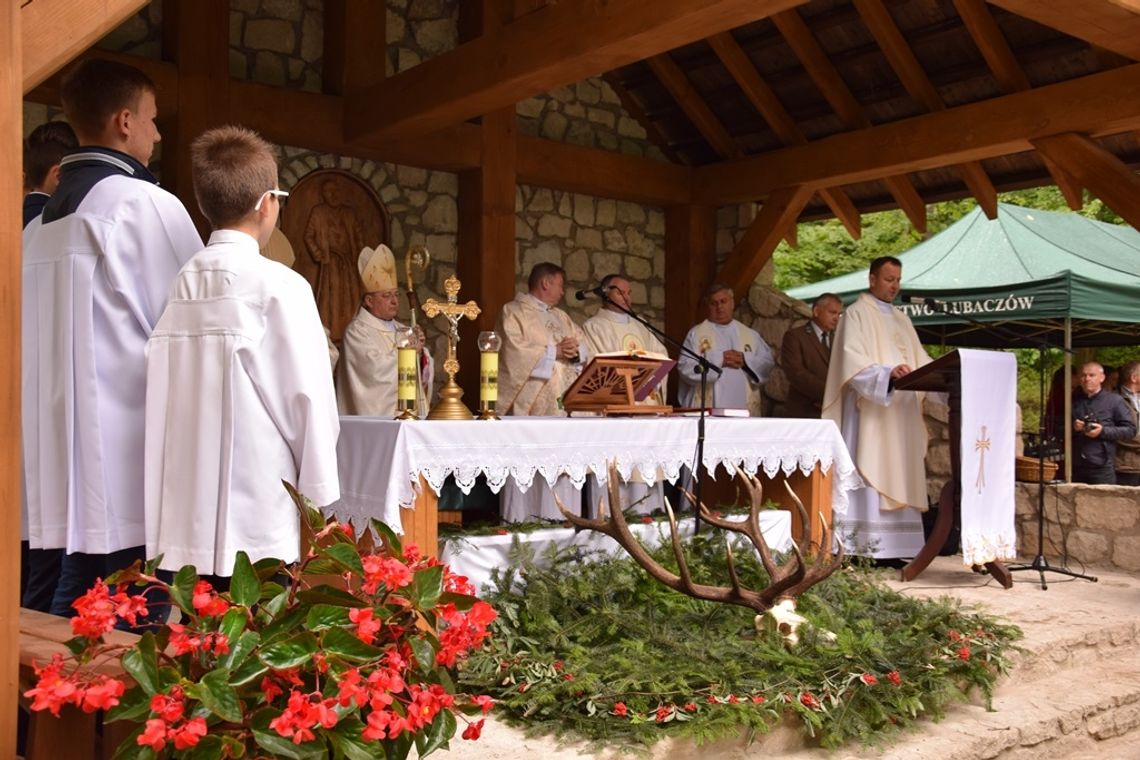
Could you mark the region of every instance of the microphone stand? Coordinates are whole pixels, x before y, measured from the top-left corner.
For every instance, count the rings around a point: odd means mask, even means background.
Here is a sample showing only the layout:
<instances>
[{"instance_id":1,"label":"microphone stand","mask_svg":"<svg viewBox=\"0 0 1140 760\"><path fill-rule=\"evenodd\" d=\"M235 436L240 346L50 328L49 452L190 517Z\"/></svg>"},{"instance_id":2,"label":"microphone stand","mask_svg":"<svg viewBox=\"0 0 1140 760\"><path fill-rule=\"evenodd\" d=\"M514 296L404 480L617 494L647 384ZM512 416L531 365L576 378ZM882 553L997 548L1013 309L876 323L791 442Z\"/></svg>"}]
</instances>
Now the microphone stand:
<instances>
[{"instance_id":1,"label":"microphone stand","mask_svg":"<svg viewBox=\"0 0 1140 760\"><path fill-rule=\"evenodd\" d=\"M699 533L701 523L699 507L702 495L701 480L699 469L703 464L705 434L707 377L710 370L718 375L722 375L722 368L711 363L703 356L693 351L655 326L632 310L619 304L609 297L604 290L598 289L597 293L604 303L615 307L644 326L666 344L677 349L679 353L692 358L700 368L700 404L698 418L698 431L696 453L696 461L693 468L694 486L694 496L696 500L694 533Z\"/></svg>"},{"instance_id":2,"label":"microphone stand","mask_svg":"<svg viewBox=\"0 0 1140 760\"><path fill-rule=\"evenodd\" d=\"M1054 346L1043 340L1033 341L1033 346L1038 349L1039 367L1039 399L1040 407L1037 456L1038 460L1037 523L1037 552L1031 563L1010 565L1005 569L1010 573L1029 570L1038 572L1042 590L1047 590L1045 572L1051 572L1071 577L1097 582L1097 577L1072 571L1065 567L1053 567L1044 556L1044 535L1045 531L1044 508L1045 481L1044 476L1045 436L1045 359L1047 348L1057 348L1068 353L1073 353L1070 349ZM1021 340L1021 336L999 325L988 325L968 316L949 311L944 302L935 302L934 311L958 317L980 329L1008 339ZM1071 424L1070 420L1064 424Z\"/></svg>"}]
</instances>

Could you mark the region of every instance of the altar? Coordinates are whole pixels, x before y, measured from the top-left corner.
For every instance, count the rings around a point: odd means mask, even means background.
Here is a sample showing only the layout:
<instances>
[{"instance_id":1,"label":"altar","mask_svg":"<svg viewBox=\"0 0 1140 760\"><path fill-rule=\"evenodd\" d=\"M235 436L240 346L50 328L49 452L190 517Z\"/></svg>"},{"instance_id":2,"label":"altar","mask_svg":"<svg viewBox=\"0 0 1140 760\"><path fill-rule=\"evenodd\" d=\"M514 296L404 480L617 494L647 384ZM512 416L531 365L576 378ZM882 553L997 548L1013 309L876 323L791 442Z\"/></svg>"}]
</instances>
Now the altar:
<instances>
[{"instance_id":1,"label":"altar","mask_svg":"<svg viewBox=\"0 0 1140 760\"><path fill-rule=\"evenodd\" d=\"M510 417L495 421L400 421L370 417L342 417L338 451L342 499L326 510L361 527L371 518L379 519L417 543L427 554L437 554L438 494L448 476L453 476L460 489L468 493L479 476L484 476L491 491L498 492L510 477L525 490L540 476L550 483L565 474L580 490L591 473L604 483L611 460L624 480L636 473L646 482L675 481L694 459L698 420L690 417L644 418ZM831 512L846 513L848 492L863 485L838 430L832 421L803 419L707 418L703 465L717 479L733 477L737 466L766 480L765 497L786 505L789 501L784 488L775 484L786 478L807 508L811 524L803 527L793 515L792 532L798 538L806 529L816 541L822 535L823 523L831 524Z\"/></svg>"}]
</instances>

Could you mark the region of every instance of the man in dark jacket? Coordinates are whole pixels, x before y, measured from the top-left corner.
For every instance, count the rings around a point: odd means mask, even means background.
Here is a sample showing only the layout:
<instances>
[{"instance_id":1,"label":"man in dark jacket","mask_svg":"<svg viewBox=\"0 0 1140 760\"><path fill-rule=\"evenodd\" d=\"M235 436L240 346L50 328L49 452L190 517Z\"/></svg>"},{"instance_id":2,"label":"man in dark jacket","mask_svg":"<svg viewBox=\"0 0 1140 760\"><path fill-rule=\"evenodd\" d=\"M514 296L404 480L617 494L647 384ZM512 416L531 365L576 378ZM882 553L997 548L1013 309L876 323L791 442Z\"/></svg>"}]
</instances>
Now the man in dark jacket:
<instances>
[{"instance_id":1,"label":"man in dark jacket","mask_svg":"<svg viewBox=\"0 0 1140 760\"><path fill-rule=\"evenodd\" d=\"M803 418L819 418L828 372L832 339L842 312L843 304L839 297L832 293L825 293L817 297L812 308L812 319L802 326L789 329L783 339L781 350L781 366L788 380L788 395L783 416Z\"/></svg>"},{"instance_id":2,"label":"man in dark jacket","mask_svg":"<svg viewBox=\"0 0 1140 760\"><path fill-rule=\"evenodd\" d=\"M1136 435L1136 423L1126 402L1118 395L1102 388L1105 378L1104 368L1099 363L1089 362L1082 366L1079 378L1082 392L1076 395L1073 405L1073 428L1076 434L1073 441L1075 481L1092 484L1116 484L1115 468L1116 441L1129 439Z\"/></svg>"}]
</instances>

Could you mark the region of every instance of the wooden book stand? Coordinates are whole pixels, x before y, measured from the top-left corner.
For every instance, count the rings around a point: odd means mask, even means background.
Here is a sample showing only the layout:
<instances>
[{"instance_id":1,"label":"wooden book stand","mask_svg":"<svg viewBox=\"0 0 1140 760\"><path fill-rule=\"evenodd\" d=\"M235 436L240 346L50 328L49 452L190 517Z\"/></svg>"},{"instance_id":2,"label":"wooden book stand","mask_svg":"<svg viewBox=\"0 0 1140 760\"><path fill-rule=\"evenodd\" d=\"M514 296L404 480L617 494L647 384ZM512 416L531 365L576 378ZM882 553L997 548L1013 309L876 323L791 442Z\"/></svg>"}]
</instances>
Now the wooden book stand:
<instances>
[{"instance_id":1,"label":"wooden book stand","mask_svg":"<svg viewBox=\"0 0 1140 760\"><path fill-rule=\"evenodd\" d=\"M676 362L667 357L626 354L604 354L593 358L563 396L563 407L568 412L593 412L605 415L670 414L673 408L663 404L636 404L651 395Z\"/></svg>"}]
</instances>

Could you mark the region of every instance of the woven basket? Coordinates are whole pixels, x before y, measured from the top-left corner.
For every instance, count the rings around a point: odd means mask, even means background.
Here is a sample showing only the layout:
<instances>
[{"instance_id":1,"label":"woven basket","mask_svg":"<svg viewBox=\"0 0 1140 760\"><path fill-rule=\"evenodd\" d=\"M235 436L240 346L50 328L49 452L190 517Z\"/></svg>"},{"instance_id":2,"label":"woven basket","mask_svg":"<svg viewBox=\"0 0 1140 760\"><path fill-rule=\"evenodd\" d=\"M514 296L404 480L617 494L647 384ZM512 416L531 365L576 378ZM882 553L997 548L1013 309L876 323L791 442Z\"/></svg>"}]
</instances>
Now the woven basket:
<instances>
[{"instance_id":1,"label":"woven basket","mask_svg":"<svg viewBox=\"0 0 1140 760\"><path fill-rule=\"evenodd\" d=\"M1036 482L1039 476L1040 466L1038 459L1024 456L1017 456L1015 462L1015 480L1026 482ZM1059 468L1056 462L1045 460L1043 469L1044 481L1048 482L1054 480Z\"/></svg>"}]
</instances>

